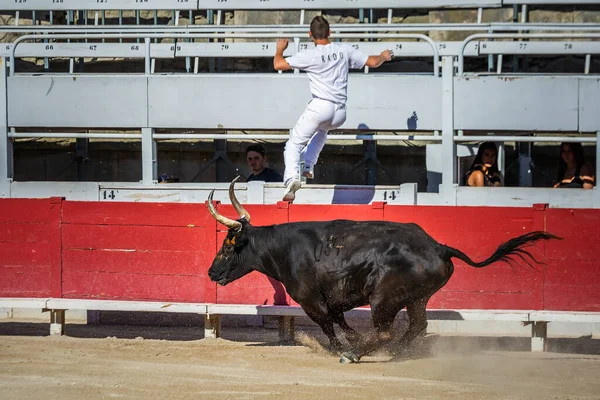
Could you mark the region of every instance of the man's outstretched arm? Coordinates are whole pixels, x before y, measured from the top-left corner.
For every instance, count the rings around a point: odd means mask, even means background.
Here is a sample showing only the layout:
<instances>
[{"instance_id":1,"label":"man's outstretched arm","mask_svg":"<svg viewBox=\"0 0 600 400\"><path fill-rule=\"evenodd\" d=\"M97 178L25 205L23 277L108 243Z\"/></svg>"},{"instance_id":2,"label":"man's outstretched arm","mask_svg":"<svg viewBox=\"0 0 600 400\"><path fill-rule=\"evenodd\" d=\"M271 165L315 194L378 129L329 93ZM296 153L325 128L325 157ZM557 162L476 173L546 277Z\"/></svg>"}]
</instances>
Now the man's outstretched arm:
<instances>
[{"instance_id":1,"label":"man's outstretched arm","mask_svg":"<svg viewBox=\"0 0 600 400\"><path fill-rule=\"evenodd\" d=\"M383 51L383 52L376 56L369 56L365 65L371 68L376 68L383 64L384 62L389 61L392 59L392 55L390 51L388 50Z\"/></svg>"},{"instance_id":2,"label":"man's outstretched arm","mask_svg":"<svg viewBox=\"0 0 600 400\"><path fill-rule=\"evenodd\" d=\"M279 39L277 43L276 49L276 53L273 60L274 70L283 71L291 69L291 67L288 63L283 56L283 52L284 52L288 45L288 39Z\"/></svg>"}]
</instances>

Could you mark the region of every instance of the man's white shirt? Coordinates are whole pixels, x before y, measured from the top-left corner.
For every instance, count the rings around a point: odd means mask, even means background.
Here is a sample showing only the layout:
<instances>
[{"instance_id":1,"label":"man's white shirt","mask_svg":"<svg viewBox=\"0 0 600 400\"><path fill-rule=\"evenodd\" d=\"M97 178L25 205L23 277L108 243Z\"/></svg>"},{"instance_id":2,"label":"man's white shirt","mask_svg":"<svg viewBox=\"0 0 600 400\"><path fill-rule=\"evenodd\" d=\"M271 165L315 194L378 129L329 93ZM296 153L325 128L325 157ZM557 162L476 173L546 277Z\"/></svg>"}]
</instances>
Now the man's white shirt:
<instances>
[{"instance_id":1,"label":"man's white shirt","mask_svg":"<svg viewBox=\"0 0 600 400\"><path fill-rule=\"evenodd\" d=\"M347 99L347 92L348 72L349 68L356 69L362 69L367 62L368 56L345 43L333 42L326 45L318 45L313 49L306 50L299 52L285 59L292 68L298 69L306 72L310 82L310 90L313 96L319 98L330 101L334 103L344 105Z\"/></svg>"}]
</instances>

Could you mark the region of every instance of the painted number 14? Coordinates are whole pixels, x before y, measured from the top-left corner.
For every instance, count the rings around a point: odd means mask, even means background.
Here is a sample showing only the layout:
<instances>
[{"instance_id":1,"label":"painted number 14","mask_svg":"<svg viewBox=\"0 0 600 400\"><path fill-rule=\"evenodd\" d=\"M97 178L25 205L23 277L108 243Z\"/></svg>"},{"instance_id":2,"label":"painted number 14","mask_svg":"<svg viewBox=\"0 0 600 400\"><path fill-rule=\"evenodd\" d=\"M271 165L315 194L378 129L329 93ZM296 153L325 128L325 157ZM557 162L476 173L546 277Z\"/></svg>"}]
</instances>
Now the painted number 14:
<instances>
[{"instance_id":1,"label":"painted number 14","mask_svg":"<svg viewBox=\"0 0 600 400\"><path fill-rule=\"evenodd\" d=\"M384 191L383 196L384 201L391 200L396 200L397 197L399 197L399 191L395 191L394 190L390 191Z\"/></svg>"}]
</instances>

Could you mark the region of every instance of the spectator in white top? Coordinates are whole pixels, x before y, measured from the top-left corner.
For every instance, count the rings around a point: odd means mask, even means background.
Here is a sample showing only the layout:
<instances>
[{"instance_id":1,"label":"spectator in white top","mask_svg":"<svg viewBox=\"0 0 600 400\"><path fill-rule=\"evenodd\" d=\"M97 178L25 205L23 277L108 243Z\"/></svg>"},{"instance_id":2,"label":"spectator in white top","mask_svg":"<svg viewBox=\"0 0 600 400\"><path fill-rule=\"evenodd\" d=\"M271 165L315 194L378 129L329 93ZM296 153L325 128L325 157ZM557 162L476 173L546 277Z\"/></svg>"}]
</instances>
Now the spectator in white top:
<instances>
[{"instance_id":1,"label":"spectator in white top","mask_svg":"<svg viewBox=\"0 0 600 400\"><path fill-rule=\"evenodd\" d=\"M312 180L314 166L325 143L328 131L338 128L346 121L346 112L348 72L350 68L359 69L364 67L377 68L386 61L390 61L393 55L388 49L376 56L367 56L345 43L329 41L331 33L328 21L320 16L316 16L311 22L309 34L315 44L315 48L299 52L290 57L284 58L283 53L288 45L288 39L280 39L277 43L276 53L274 59L274 69L279 70L299 69L307 73L313 98L310 102L294 127L290 130L290 137L286 144L284 152L285 169L283 178L286 189L282 200L292 202L295 198L295 193L301 186L301 182L298 178L300 156L304 152L305 163L303 175Z\"/></svg>"}]
</instances>

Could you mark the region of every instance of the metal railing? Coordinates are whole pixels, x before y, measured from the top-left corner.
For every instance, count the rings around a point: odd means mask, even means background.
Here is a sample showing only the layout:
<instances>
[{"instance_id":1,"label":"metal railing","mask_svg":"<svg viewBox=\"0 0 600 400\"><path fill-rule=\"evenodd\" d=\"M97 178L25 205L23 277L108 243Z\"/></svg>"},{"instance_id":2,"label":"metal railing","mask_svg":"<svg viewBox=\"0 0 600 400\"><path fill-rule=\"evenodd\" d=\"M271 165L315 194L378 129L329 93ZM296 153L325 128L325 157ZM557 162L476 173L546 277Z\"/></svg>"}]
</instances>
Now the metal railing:
<instances>
[{"instance_id":1,"label":"metal railing","mask_svg":"<svg viewBox=\"0 0 600 400\"><path fill-rule=\"evenodd\" d=\"M225 2L221 0L113 0L109 2L94 0L65 0L53 3L49 0L6 1L0 6L0 10L22 11L29 10L52 10L56 11L77 10L202 10L210 9L215 10L288 10L350 9L367 8L389 9L406 8L441 8L448 7L459 8L498 7L502 5L502 0L354 0L350 2L346 0L313 0L309 1L287 0L229 0Z\"/></svg>"},{"instance_id":2,"label":"metal railing","mask_svg":"<svg viewBox=\"0 0 600 400\"><path fill-rule=\"evenodd\" d=\"M154 34L135 33L131 34L64 34L66 35L54 34L44 35L43 39L60 39L64 40L75 39L117 39L121 38L126 39L144 39L145 45L145 74L151 74L151 55L150 51L152 38L197 38L214 39L237 38L290 38L294 39L295 52L300 51L300 43L299 38L295 35L287 33L282 34L268 33L254 33L252 34L244 33L205 34L201 33L190 34L186 33L164 33ZM370 38L374 39L381 38L392 39L396 38L413 39L419 39L428 43L432 49L433 57L433 74L437 76L439 73L439 54L438 49L433 40L427 36L422 34L367 34L350 33L336 35L337 38L354 38L358 39L365 38ZM15 52L19 44L28 40L38 40L42 39L39 35L25 35L16 39L13 43L10 53L10 75L15 75ZM226 46L224 43L220 46Z\"/></svg>"},{"instance_id":3,"label":"metal railing","mask_svg":"<svg viewBox=\"0 0 600 400\"><path fill-rule=\"evenodd\" d=\"M285 33L295 33L306 36L308 26L299 24L250 25L183 25L86 25L80 26L70 25L22 26L0 25L0 32L19 34L37 33L41 34L62 33L213 33L225 32L270 33L274 31ZM362 23L354 23L352 24L331 24L330 29L334 35L338 33L371 32L401 32L405 31L416 32L443 31L484 31L488 33L499 33L496 31L538 31L542 30L579 31L600 31L600 24L596 23L402 23L398 24Z\"/></svg>"},{"instance_id":4,"label":"metal railing","mask_svg":"<svg viewBox=\"0 0 600 400\"><path fill-rule=\"evenodd\" d=\"M455 134L452 140L456 142L479 142L492 141L496 142L553 143L567 142L582 143L596 143L597 137L554 135L550 136L500 135L467 135ZM189 133L152 133L152 138L156 140L289 140L289 134L273 134L255 133L233 134ZM102 133L70 132L9 132L7 136L11 138L58 138L73 139L77 138L98 139L142 139L142 135L138 133L112 133L108 132ZM361 141L441 141L443 137L439 134L431 135L423 134L419 135L385 134L341 134L329 133L326 140Z\"/></svg>"},{"instance_id":5,"label":"metal railing","mask_svg":"<svg viewBox=\"0 0 600 400\"><path fill-rule=\"evenodd\" d=\"M543 33L525 34L513 33L501 34L497 33L491 34L473 34L466 38L462 41L458 55L458 75L464 75L464 66L465 50L470 42L476 39L566 39L568 38L575 39L589 38L600 39L600 33ZM573 47L576 42L562 44L566 46L563 50L570 54L576 53L579 54L590 54L590 50L594 50L594 54L600 54L600 46L592 48L584 45L582 49L578 50ZM527 49L532 42L518 42L517 46L522 50L518 54L531 54L531 50ZM479 53L481 54L481 50L488 44L481 42L478 46ZM540 42L532 46L544 47L544 42ZM499 42L490 43L490 46L498 45ZM556 54L554 49L550 54ZM586 65L586 69L589 69L589 65ZM547 54L542 51L541 54ZM589 61L585 63L590 64Z\"/></svg>"}]
</instances>

